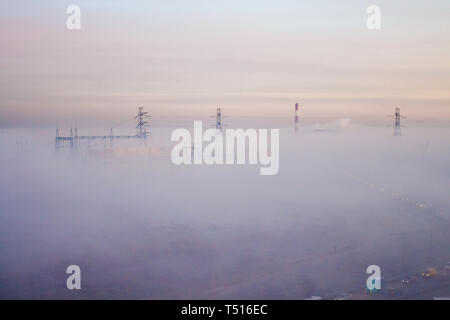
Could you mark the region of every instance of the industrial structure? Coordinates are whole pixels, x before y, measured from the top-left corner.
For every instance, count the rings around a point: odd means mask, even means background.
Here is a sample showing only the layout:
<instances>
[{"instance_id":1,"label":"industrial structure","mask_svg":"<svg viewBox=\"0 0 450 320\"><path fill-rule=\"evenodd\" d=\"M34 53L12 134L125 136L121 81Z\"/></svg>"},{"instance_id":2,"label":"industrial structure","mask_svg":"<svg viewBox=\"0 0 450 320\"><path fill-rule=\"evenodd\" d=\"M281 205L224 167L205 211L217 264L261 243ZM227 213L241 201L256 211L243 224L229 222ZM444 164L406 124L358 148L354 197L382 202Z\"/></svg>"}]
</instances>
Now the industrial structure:
<instances>
[{"instance_id":1,"label":"industrial structure","mask_svg":"<svg viewBox=\"0 0 450 320\"><path fill-rule=\"evenodd\" d=\"M220 107L216 109L216 115L215 115L209 117L215 117L216 119L215 128L220 131L222 131L222 116L221 109Z\"/></svg>"},{"instance_id":2,"label":"industrial structure","mask_svg":"<svg viewBox=\"0 0 450 320\"><path fill-rule=\"evenodd\" d=\"M407 119L407 118L403 116L402 117L400 113L400 109L401 108L397 107L393 116L394 118L394 136L400 136L401 134L401 121L400 123L401 118Z\"/></svg>"},{"instance_id":3,"label":"industrial structure","mask_svg":"<svg viewBox=\"0 0 450 320\"><path fill-rule=\"evenodd\" d=\"M295 105L295 130L297 131L299 127L298 122L299 124L299 105L297 102Z\"/></svg>"},{"instance_id":4,"label":"industrial structure","mask_svg":"<svg viewBox=\"0 0 450 320\"><path fill-rule=\"evenodd\" d=\"M136 127L138 130L138 132L136 136L139 138L144 138L144 140L147 136L147 131L146 129L148 125L148 122L144 120L148 118L149 118L148 112L143 112L143 107L139 107L138 110L138 115L134 117L136 118L134 119L138 119L138 123Z\"/></svg>"},{"instance_id":5,"label":"industrial structure","mask_svg":"<svg viewBox=\"0 0 450 320\"><path fill-rule=\"evenodd\" d=\"M106 141L109 140L112 147L113 139L146 139L148 134L147 129L148 125L148 121L145 120L149 118L148 112L143 112L143 107L138 107L138 114L133 118L138 120L136 127L137 131L135 135L113 135L113 128L110 128L110 135L84 135L82 136L78 135L78 129L73 130L71 127L69 136L60 136L59 128L56 129L55 146L57 149L64 146L65 141L69 142L71 148L78 146L79 140L86 140L89 142L92 140L102 140Z\"/></svg>"}]
</instances>

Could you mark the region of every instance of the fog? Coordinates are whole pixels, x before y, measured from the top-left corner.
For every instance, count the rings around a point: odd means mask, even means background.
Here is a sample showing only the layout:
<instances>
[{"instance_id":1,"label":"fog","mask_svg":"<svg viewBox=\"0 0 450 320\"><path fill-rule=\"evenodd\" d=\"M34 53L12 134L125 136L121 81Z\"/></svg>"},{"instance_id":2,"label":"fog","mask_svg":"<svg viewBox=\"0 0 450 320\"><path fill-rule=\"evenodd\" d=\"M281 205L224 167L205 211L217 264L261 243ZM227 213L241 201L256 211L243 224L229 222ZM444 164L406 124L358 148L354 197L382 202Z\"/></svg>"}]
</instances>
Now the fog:
<instances>
[{"instance_id":1,"label":"fog","mask_svg":"<svg viewBox=\"0 0 450 320\"><path fill-rule=\"evenodd\" d=\"M145 299L303 299L312 295L327 297L364 288L367 277L366 269L370 264L380 265L383 279L393 279L450 260L450 130L448 126L410 122L397 137L387 123L369 124L346 118L301 124L299 131L285 125L280 130L280 169L276 176L260 176L259 165L174 166L170 159L170 134L175 126L152 127L148 141L114 141L113 145L99 141L88 146L86 141L74 149L68 145L55 151L54 129L0 129L0 298L68 299L72 298ZM66 287L66 267L72 264L81 266L82 290L69 291ZM86 127L80 134L96 133ZM185 122L184 127L192 129L192 122ZM242 128L255 125L247 122Z\"/></svg>"}]
</instances>

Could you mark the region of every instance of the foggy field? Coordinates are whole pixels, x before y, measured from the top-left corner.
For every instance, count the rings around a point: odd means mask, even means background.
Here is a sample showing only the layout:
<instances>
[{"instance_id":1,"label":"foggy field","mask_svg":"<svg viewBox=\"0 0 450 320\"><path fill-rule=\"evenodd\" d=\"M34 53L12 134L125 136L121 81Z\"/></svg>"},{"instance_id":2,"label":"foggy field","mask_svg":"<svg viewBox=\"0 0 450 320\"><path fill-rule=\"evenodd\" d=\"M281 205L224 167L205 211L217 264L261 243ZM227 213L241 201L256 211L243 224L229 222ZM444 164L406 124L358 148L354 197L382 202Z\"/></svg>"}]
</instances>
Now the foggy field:
<instances>
[{"instance_id":1,"label":"foggy field","mask_svg":"<svg viewBox=\"0 0 450 320\"><path fill-rule=\"evenodd\" d=\"M179 299L301 299L314 295L328 297L364 288L367 278L366 269L370 264L380 265L383 279L395 279L450 260L450 127L410 122L402 131L402 136L393 136L393 128L383 125L371 126L338 119L328 122L304 125L297 133L291 128L280 128L280 170L275 176L259 176L259 165L174 166L170 159L170 133L174 128L154 127L147 145L134 141L115 142L113 149L99 141L89 148L84 144L73 150L67 145L56 152L54 145L54 129L0 129L0 299L96 298ZM82 290L69 291L66 287L66 267L72 264L81 266Z\"/></svg>"}]
</instances>

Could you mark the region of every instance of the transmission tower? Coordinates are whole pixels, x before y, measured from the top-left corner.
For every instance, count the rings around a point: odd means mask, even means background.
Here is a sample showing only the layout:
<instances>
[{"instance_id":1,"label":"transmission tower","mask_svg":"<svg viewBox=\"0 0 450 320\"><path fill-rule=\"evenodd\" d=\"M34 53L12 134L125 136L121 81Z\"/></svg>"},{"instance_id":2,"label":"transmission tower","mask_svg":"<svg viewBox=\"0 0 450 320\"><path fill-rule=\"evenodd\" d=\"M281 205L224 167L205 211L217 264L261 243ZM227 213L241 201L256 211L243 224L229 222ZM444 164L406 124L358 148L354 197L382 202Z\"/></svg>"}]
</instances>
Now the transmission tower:
<instances>
[{"instance_id":1,"label":"transmission tower","mask_svg":"<svg viewBox=\"0 0 450 320\"><path fill-rule=\"evenodd\" d=\"M400 109L401 108L397 107L393 116L394 118L394 135L397 136L401 135L401 118L407 119L407 118L403 116L402 117L400 113Z\"/></svg>"},{"instance_id":2,"label":"transmission tower","mask_svg":"<svg viewBox=\"0 0 450 320\"><path fill-rule=\"evenodd\" d=\"M222 128L222 121L221 108L217 108L216 113L216 129L220 130L221 132Z\"/></svg>"},{"instance_id":3,"label":"transmission tower","mask_svg":"<svg viewBox=\"0 0 450 320\"><path fill-rule=\"evenodd\" d=\"M298 125L299 121L299 105L297 102L295 105L295 130L297 131L299 127Z\"/></svg>"},{"instance_id":4,"label":"transmission tower","mask_svg":"<svg viewBox=\"0 0 450 320\"><path fill-rule=\"evenodd\" d=\"M143 107L138 107L138 113L135 117L138 121L138 123L136 127L138 129L137 136L140 138L144 138L144 140L147 136L147 132L146 128L148 127L148 122L146 121L145 120L149 118L148 112L144 112L143 109Z\"/></svg>"},{"instance_id":5,"label":"transmission tower","mask_svg":"<svg viewBox=\"0 0 450 320\"><path fill-rule=\"evenodd\" d=\"M215 128L220 131L222 131L222 118L227 116L222 115L221 109L220 107L216 109L216 115L211 116L209 117L214 117L216 119L215 124Z\"/></svg>"}]
</instances>

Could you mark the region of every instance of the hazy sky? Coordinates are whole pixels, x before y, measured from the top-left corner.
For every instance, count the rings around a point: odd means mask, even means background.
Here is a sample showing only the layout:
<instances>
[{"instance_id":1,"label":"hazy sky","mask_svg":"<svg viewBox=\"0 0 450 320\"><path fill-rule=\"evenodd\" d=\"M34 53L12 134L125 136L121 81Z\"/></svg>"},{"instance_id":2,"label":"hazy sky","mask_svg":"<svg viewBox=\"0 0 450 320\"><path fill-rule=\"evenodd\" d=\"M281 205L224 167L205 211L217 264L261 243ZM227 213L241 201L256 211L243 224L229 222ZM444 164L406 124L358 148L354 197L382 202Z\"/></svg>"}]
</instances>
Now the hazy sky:
<instances>
[{"instance_id":1,"label":"hazy sky","mask_svg":"<svg viewBox=\"0 0 450 320\"><path fill-rule=\"evenodd\" d=\"M421 1L287 1L182 0L172 1L95 1L91 0L53 1L10 0L0 2L0 125L51 124L57 121L97 121L106 115L106 121L127 117L142 105L155 116L210 115L218 105L231 115L292 116L294 102L299 101L304 115L359 116L392 113L395 106L416 117L432 116L450 119L450 4L449 0ZM382 27L378 32L366 29L366 8L371 4L380 5L382 12ZM66 7L75 3L81 7L81 30L69 31L66 27Z\"/></svg>"}]
</instances>

